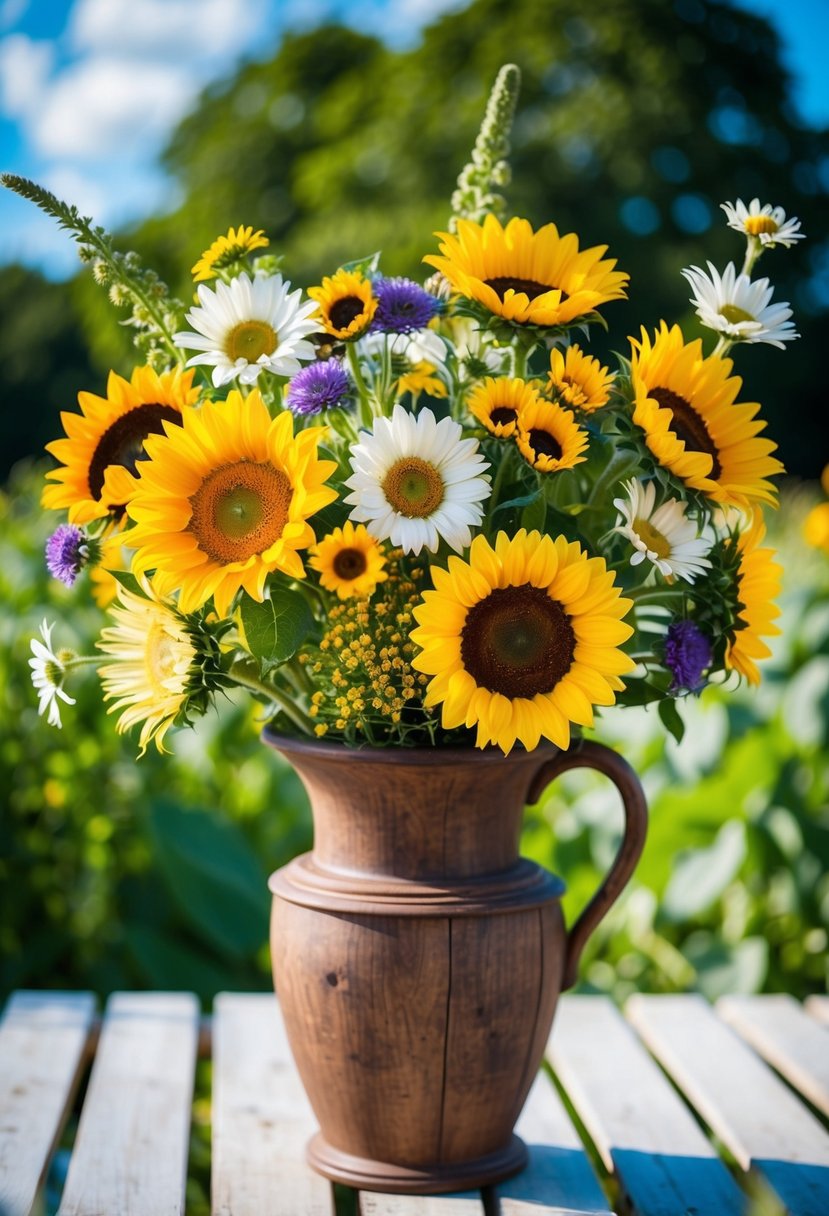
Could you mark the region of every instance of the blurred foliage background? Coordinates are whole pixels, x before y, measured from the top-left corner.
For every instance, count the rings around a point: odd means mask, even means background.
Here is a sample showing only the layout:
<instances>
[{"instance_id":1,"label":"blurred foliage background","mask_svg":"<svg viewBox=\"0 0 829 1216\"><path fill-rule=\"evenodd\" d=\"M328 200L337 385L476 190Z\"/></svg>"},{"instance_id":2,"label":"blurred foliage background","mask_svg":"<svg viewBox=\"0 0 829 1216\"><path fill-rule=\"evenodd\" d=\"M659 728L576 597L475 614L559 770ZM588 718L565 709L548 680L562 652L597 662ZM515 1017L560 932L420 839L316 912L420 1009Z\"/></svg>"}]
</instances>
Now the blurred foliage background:
<instances>
[{"instance_id":1,"label":"blurred foliage background","mask_svg":"<svg viewBox=\"0 0 829 1216\"><path fill-rule=\"evenodd\" d=\"M338 26L287 38L272 62L252 64L208 92L171 140L165 160L180 188L181 206L122 236L189 299L189 267L218 233L242 222L266 229L292 280L307 286L344 261L383 248L385 272L422 275L421 256L435 247L431 232L446 225L450 192L472 144L491 82L505 58L521 65L524 82L513 144L510 211L578 233L584 244L605 243L632 277L630 301L608 310L615 349L626 350L625 336L664 317L696 333L681 267L742 258L742 240L726 227L718 202L757 196L799 216L810 239L762 260L778 299L792 300L803 339L788 353L766 347L737 351L745 399L759 399L790 472L809 479L825 464L825 374L818 335L829 301L824 211L829 153L828 134L801 126L791 108L776 35L766 22L710 0L621 0L587 7L579 0L476 0L428 29L420 46L403 54ZM135 360L106 296L86 275L58 285L19 267L0 269L0 355L7 407L0 416L0 447L11 471L0 501L0 679L0 789L0 987L191 988L208 1001L216 990L268 988L266 874L311 843L306 797L294 775L260 745L255 711L245 699L226 701L191 731L174 736L174 756L137 759L135 740L117 738L94 678L74 684L60 734L39 719L26 663L41 618L58 621L55 640L88 652L101 623L83 579L72 592L47 578L42 547L55 522L37 507L44 465L33 458L60 430L58 410L74 408L78 389L102 392L109 367L126 373ZM782 638L759 691L709 691L682 706L689 727L681 747L666 739L654 712L606 713L597 736L620 747L642 774L652 805L651 835L633 886L590 944L582 985L621 997L631 990L787 990L799 996L826 986L828 912L829 565L825 556L805 548L799 534L810 491L793 481L784 496L775 534L787 571ZM574 775L528 813L524 850L566 877L569 918L585 903L612 857L621 822L611 789Z\"/></svg>"}]
</instances>

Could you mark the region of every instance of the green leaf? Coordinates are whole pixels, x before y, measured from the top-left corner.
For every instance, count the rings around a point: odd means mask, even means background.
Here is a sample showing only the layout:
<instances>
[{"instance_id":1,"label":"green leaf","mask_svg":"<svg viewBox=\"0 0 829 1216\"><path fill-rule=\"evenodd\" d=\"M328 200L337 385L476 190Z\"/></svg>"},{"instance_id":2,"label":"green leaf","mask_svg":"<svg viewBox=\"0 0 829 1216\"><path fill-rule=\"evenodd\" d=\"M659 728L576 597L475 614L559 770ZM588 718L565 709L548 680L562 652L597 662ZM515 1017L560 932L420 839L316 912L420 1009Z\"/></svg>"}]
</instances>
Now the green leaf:
<instances>
[{"instance_id":1,"label":"green leaf","mask_svg":"<svg viewBox=\"0 0 829 1216\"><path fill-rule=\"evenodd\" d=\"M376 274L378 270L381 255L381 251L377 250L373 254L358 258L343 264L341 268L345 271L355 273L361 273L366 277L370 277Z\"/></svg>"},{"instance_id":2,"label":"green leaf","mask_svg":"<svg viewBox=\"0 0 829 1216\"><path fill-rule=\"evenodd\" d=\"M707 910L722 894L735 877L746 855L746 837L744 824L736 820L730 820L722 826L711 847L686 851L680 854L663 896L661 911L669 920L680 922L695 918Z\"/></svg>"},{"instance_id":3,"label":"green leaf","mask_svg":"<svg viewBox=\"0 0 829 1216\"><path fill-rule=\"evenodd\" d=\"M632 706L642 706L650 704L664 696L664 691L643 679L630 679L626 681L625 689L617 694L616 701L617 705Z\"/></svg>"},{"instance_id":4,"label":"green leaf","mask_svg":"<svg viewBox=\"0 0 829 1216\"><path fill-rule=\"evenodd\" d=\"M116 581L126 590L136 595L146 598L145 594L136 576L129 571L117 570L108 571Z\"/></svg>"},{"instance_id":5,"label":"green leaf","mask_svg":"<svg viewBox=\"0 0 829 1216\"><path fill-rule=\"evenodd\" d=\"M678 743L682 742L685 730L685 725L676 705L675 700L668 698L660 701L658 708L659 717L666 728Z\"/></svg>"},{"instance_id":6,"label":"green leaf","mask_svg":"<svg viewBox=\"0 0 829 1216\"><path fill-rule=\"evenodd\" d=\"M266 875L244 836L234 824L206 811L187 809L164 798L153 802L149 815L150 834L156 862L183 916L198 936L216 950L234 957L253 954L267 938L269 906Z\"/></svg>"},{"instance_id":7,"label":"green leaf","mask_svg":"<svg viewBox=\"0 0 829 1216\"><path fill-rule=\"evenodd\" d=\"M546 516L546 503L543 496L537 495L523 510L521 516L521 526L529 531L535 530L544 531Z\"/></svg>"},{"instance_id":8,"label":"green leaf","mask_svg":"<svg viewBox=\"0 0 829 1216\"><path fill-rule=\"evenodd\" d=\"M313 617L305 598L299 593L283 589L274 589L272 597L260 603L245 594L240 607L241 622L244 641L252 656L260 662L264 674L272 667L284 662L292 657L313 628Z\"/></svg>"},{"instance_id":9,"label":"green leaf","mask_svg":"<svg viewBox=\"0 0 829 1216\"><path fill-rule=\"evenodd\" d=\"M141 925L131 924L125 927L126 944L148 987L162 991L183 990L195 992L202 1002L209 1006L215 993L232 987L235 978L233 972L195 947L182 945L179 940L171 940L170 936Z\"/></svg>"},{"instance_id":10,"label":"green leaf","mask_svg":"<svg viewBox=\"0 0 829 1216\"><path fill-rule=\"evenodd\" d=\"M529 506L537 501L540 496L540 492L537 487L532 492L498 503L493 513L511 508L523 508Z\"/></svg>"},{"instance_id":11,"label":"green leaf","mask_svg":"<svg viewBox=\"0 0 829 1216\"><path fill-rule=\"evenodd\" d=\"M683 953L697 972L696 988L710 1001L715 1001L721 996L734 993L754 993L761 990L768 970L769 956L768 943L765 938L757 936L747 938L732 946L717 940L708 932L699 932L691 935L683 945Z\"/></svg>"}]
</instances>

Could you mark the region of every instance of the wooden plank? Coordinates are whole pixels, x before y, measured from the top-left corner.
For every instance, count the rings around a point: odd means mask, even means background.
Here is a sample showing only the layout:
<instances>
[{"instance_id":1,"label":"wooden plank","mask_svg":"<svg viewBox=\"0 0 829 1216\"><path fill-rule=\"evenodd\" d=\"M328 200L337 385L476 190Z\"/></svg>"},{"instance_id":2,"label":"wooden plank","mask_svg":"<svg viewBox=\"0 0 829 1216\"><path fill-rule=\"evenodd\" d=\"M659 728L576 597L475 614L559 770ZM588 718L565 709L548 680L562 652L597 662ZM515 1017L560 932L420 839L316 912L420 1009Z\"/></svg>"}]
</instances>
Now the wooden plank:
<instances>
[{"instance_id":1,"label":"wooden plank","mask_svg":"<svg viewBox=\"0 0 829 1216\"><path fill-rule=\"evenodd\" d=\"M183 1212L194 1074L198 1037L199 1007L195 997L185 993L116 993L109 999L58 1216L99 1216L103 1213L117 1213L121 1216L175 1216Z\"/></svg>"},{"instance_id":2,"label":"wooden plank","mask_svg":"<svg viewBox=\"0 0 829 1216\"><path fill-rule=\"evenodd\" d=\"M807 1013L814 1018L821 1022L829 1024L829 996L825 995L813 995L806 999L805 1006Z\"/></svg>"},{"instance_id":3,"label":"wooden plank","mask_svg":"<svg viewBox=\"0 0 829 1216\"><path fill-rule=\"evenodd\" d=\"M770 1064L823 1113L829 1115L829 1029L809 1017L794 998L784 993L756 996L728 996L717 1002L717 1011Z\"/></svg>"},{"instance_id":4,"label":"wooden plank","mask_svg":"<svg viewBox=\"0 0 829 1216\"><path fill-rule=\"evenodd\" d=\"M224 993L215 998L214 1017L212 1210L215 1216L328 1216L334 1214L332 1185L305 1165L304 1146L317 1126L292 1060L278 1003L272 994L245 995Z\"/></svg>"},{"instance_id":5,"label":"wooden plank","mask_svg":"<svg viewBox=\"0 0 829 1216\"><path fill-rule=\"evenodd\" d=\"M612 1003L603 997L567 996L560 1001L548 1050L549 1058L567 1094L592 1137L607 1168L615 1172L635 1211L643 1216L678 1216L693 1212L697 1216L723 1216L744 1211L744 1197L695 1120Z\"/></svg>"},{"instance_id":6,"label":"wooden plank","mask_svg":"<svg viewBox=\"0 0 829 1216\"><path fill-rule=\"evenodd\" d=\"M829 1209L829 1138L818 1121L785 1085L698 996L636 996L628 1002L628 1014L664 1066L722 1142L728 1147L744 1170L755 1169L766 1178L793 1216L825 1216Z\"/></svg>"},{"instance_id":7,"label":"wooden plank","mask_svg":"<svg viewBox=\"0 0 829 1216\"><path fill-rule=\"evenodd\" d=\"M94 998L90 993L18 992L8 1002L0 1028L0 1212L5 1216L25 1216L29 1213L66 1117L81 1071L86 1043L95 1008Z\"/></svg>"},{"instance_id":8,"label":"wooden plank","mask_svg":"<svg viewBox=\"0 0 829 1216\"><path fill-rule=\"evenodd\" d=\"M542 1071L536 1079L516 1128L529 1149L530 1161L525 1171L496 1187L501 1216L600 1216L610 1211L582 1144L549 1077Z\"/></svg>"},{"instance_id":9,"label":"wooden plank","mask_svg":"<svg viewBox=\"0 0 829 1216\"><path fill-rule=\"evenodd\" d=\"M484 1216L484 1207L480 1192L466 1192L454 1194L433 1196L408 1196L363 1191L359 1193L359 1208L360 1216Z\"/></svg>"}]
</instances>

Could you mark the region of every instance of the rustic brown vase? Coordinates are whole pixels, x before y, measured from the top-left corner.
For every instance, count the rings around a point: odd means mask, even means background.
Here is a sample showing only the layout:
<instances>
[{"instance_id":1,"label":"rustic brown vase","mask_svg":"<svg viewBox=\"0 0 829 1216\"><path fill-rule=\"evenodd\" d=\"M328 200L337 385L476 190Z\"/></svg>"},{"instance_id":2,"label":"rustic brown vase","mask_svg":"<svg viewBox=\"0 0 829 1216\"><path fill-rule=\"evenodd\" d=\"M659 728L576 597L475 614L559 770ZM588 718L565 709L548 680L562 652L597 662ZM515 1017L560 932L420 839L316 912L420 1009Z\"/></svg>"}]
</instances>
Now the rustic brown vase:
<instances>
[{"instance_id":1,"label":"rustic brown vase","mask_svg":"<svg viewBox=\"0 0 829 1216\"><path fill-rule=\"evenodd\" d=\"M277 736L265 730L264 739L292 763L309 793L314 817L314 849L274 873L271 939L274 978L294 1058L321 1129L308 1146L308 1160L322 1175L358 1188L405 1193L434 1193L493 1183L521 1169L527 1152L512 1130L540 1064L560 991L574 983L581 948L629 879L644 844L647 814L640 783L622 757L597 743L585 743L565 753L549 745L531 753L452 749L408 750L353 749ZM561 772L578 766L597 769L617 784L625 807L625 832L619 853L600 890L568 932L560 909L563 882L518 854L523 809Z\"/></svg>"}]
</instances>

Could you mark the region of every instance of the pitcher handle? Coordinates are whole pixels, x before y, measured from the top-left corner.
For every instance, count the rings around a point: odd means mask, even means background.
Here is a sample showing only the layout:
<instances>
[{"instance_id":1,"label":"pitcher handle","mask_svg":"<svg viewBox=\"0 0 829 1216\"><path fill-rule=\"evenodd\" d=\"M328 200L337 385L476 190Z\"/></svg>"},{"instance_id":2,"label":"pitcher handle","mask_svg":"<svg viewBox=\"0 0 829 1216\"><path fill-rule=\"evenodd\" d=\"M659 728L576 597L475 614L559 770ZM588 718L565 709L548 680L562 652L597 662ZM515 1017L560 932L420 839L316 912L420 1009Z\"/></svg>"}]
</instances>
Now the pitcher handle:
<instances>
[{"instance_id":1,"label":"pitcher handle","mask_svg":"<svg viewBox=\"0 0 829 1216\"><path fill-rule=\"evenodd\" d=\"M574 748L560 753L552 759L544 762L533 778L528 792L527 801L531 804L537 802L546 786L564 772L577 768L592 768L610 778L617 788L622 798L625 816L624 835L613 864L598 890L568 932L561 989L570 988L575 983L581 953L590 935L622 892L633 872L644 847L648 820L645 796L637 776L628 763L615 751L597 742L586 741Z\"/></svg>"}]
</instances>

